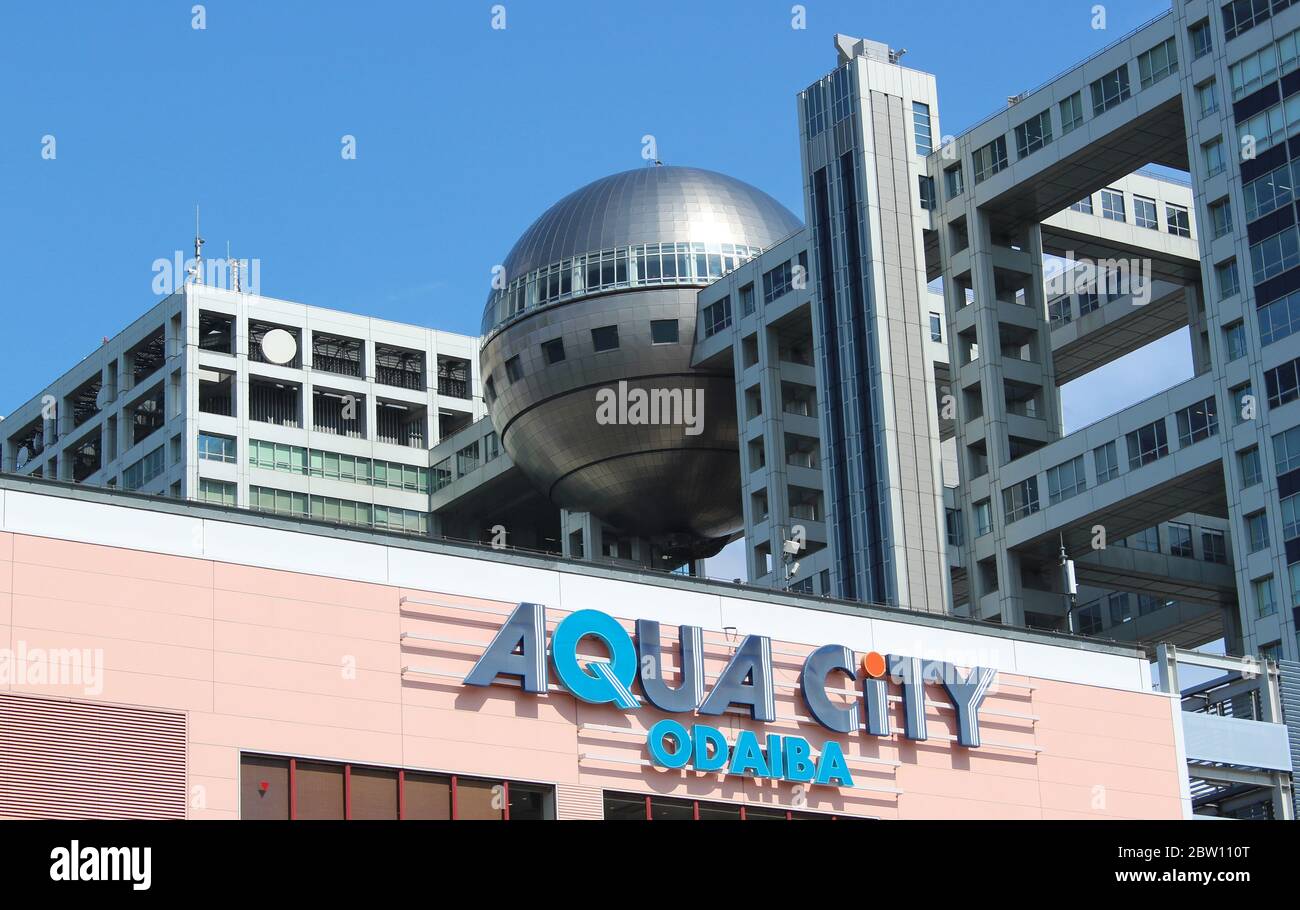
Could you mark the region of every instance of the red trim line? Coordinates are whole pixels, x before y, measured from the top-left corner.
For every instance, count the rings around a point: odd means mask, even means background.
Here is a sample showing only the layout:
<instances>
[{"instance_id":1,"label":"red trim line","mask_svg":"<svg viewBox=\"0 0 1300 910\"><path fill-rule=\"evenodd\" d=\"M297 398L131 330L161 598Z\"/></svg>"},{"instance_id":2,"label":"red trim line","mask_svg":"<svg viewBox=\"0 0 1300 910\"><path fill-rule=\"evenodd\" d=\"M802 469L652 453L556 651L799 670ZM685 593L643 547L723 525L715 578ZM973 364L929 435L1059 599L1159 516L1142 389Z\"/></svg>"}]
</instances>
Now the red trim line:
<instances>
[{"instance_id":1,"label":"red trim line","mask_svg":"<svg viewBox=\"0 0 1300 910\"><path fill-rule=\"evenodd\" d=\"M292 821L297 818L296 781L296 759L289 759L289 817Z\"/></svg>"},{"instance_id":2,"label":"red trim line","mask_svg":"<svg viewBox=\"0 0 1300 910\"><path fill-rule=\"evenodd\" d=\"M350 820L352 816L351 783L351 764L344 764L344 816L345 820Z\"/></svg>"}]
</instances>

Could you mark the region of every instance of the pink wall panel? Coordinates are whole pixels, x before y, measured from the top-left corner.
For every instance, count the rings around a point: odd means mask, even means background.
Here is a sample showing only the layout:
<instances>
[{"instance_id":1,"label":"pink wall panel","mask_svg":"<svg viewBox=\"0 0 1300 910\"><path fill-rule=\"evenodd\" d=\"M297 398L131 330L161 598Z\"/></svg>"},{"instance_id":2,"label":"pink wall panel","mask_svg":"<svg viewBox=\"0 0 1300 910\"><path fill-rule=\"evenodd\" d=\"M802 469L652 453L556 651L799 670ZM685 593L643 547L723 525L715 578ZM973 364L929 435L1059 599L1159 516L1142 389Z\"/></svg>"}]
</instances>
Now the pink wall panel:
<instances>
[{"instance_id":1,"label":"pink wall panel","mask_svg":"<svg viewBox=\"0 0 1300 910\"><path fill-rule=\"evenodd\" d=\"M762 726L737 713L698 720L725 730L802 735L817 748L830 737L842 745L859 789L843 790L646 767L645 730L663 716L650 708L634 713L580 703L558 688L541 698L504 684L480 690L460 683L513 603L0 533L0 646L21 639L33 647L100 649L105 670L101 700L185 711L188 725L188 774L202 795L188 812L194 818L234 817L238 812L238 761L241 750L548 782L561 785L575 814L591 815L591 794L610 789L880 817L1139 817L1180 815L1177 757L1169 703L1161 696L1002 674L981 710L982 748L969 751L950 743L956 715L941 696L926 711L931 741L835 734L812 723L796 687L807 643L773 642L778 722ZM706 632L706 678L717 676L731 651L726 635ZM893 725L902 727L902 706L896 699L890 708ZM664 625L665 650L672 653L676 629ZM90 699L83 693L46 686L47 693ZM551 629L567 613L548 607Z\"/></svg>"}]
</instances>

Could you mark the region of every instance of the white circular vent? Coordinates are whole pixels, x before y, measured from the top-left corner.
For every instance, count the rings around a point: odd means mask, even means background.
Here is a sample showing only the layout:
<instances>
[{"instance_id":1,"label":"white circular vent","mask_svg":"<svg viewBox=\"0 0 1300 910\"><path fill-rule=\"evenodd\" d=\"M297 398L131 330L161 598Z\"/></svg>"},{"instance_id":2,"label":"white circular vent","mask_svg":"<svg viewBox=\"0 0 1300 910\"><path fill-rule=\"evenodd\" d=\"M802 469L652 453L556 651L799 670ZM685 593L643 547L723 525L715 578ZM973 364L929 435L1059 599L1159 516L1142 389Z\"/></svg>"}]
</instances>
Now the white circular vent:
<instances>
[{"instance_id":1,"label":"white circular vent","mask_svg":"<svg viewBox=\"0 0 1300 910\"><path fill-rule=\"evenodd\" d=\"M266 360L271 363L281 365L289 363L294 360L297 353L297 342L291 333L283 329L276 328L266 333L261 342L262 353Z\"/></svg>"}]
</instances>

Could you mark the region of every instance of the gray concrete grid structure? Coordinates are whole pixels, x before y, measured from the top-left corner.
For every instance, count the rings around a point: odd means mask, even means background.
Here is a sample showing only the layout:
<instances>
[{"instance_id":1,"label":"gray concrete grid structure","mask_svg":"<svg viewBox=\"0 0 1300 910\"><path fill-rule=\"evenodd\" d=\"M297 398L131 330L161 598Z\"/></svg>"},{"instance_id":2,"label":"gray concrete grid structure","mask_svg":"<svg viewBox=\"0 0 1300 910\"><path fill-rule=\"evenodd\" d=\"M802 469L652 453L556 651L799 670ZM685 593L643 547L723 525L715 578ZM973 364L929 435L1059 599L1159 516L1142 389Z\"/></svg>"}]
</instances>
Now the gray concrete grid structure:
<instances>
[{"instance_id":1,"label":"gray concrete grid structure","mask_svg":"<svg viewBox=\"0 0 1300 910\"><path fill-rule=\"evenodd\" d=\"M417 534L429 534L429 498L439 481L431 469L430 452L437 442L484 416L474 338L191 283L163 300L0 423L4 471L335 521ZM263 341L276 330L293 343L269 355Z\"/></svg>"},{"instance_id":2,"label":"gray concrete grid structure","mask_svg":"<svg viewBox=\"0 0 1300 910\"><path fill-rule=\"evenodd\" d=\"M4 470L284 510L331 520L376 524L381 505L427 536L493 542L572 558L699 572L698 558L741 530L749 582L823 597L1188 648L1225 638L1230 652L1296 660L1300 570L1300 163L1300 7L1283 0L1174 0L1171 9L954 137L942 134L936 77L901 65L900 54L879 41L835 36L836 68L796 95L805 227L756 189L708 171L652 167L595 181L543 215L512 253L477 340L195 286L169 299L48 390L59 410L51 425L40 394L3 423ZM618 427L598 440L588 433L593 385L667 374L704 388L721 436L704 438L697 461L643 460L644 490L609 469L618 460L669 447L647 427ZM1060 388L1183 330L1194 375L1174 385L1155 374L1138 403L1066 433ZM417 389L388 386L370 366L382 343L422 355L428 384ZM253 356L266 324L297 331L302 362L276 366ZM202 310L234 318L232 354L203 348ZM204 411L227 377L244 408L261 407L269 422ZM320 353L347 363L358 349L362 375L320 369L311 341L317 332L345 342ZM642 269L666 245L706 265L672 276ZM379 463L424 467L414 490L374 484ZM435 389L434 372L453 362L469 384L467 397ZM729 235L697 236L689 214L711 204ZM202 432L235 440L230 464L199 447ZM351 478L312 463L315 451L353 458ZM337 394L365 399L358 425L340 421ZM381 404L425 415L424 432L376 409ZM1063 547L1078 573L1078 595L1068 597L1059 561ZM356 458L369 459L369 483L356 482ZM103 445L84 445L102 427Z\"/></svg>"}]
</instances>

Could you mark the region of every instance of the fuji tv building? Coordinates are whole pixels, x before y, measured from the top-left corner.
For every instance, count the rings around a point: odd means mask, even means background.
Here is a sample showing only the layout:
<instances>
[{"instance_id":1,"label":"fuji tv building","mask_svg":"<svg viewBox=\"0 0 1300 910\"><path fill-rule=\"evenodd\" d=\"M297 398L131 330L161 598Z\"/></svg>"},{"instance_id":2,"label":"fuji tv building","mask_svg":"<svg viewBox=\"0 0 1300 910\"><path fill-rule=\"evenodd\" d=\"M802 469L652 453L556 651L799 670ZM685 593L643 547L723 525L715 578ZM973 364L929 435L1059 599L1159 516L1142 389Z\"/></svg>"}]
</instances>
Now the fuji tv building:
<instances>
[{"instance_id":1,"label":"fuji tv building","mask_svg":"<svg viewBox=\"0 0 1300 910\"><path fill-rule=\"evenodd\" d=\"M0 652L0 818L330 819L1295 818L1291 771L1300 754L1300 695L1289 516L1296 341L1276 307L1289 307L1291 208L1277 201L1287 141L1239 163L1207 151L1289 94L1300 8L1248 26L1203 0L1190 0L958 136L940 141L936 81L878 42L836 35L837 68L797 95L805 217L733 177L694 168L649 166L599 179L558 201L517 240L489 294L478 339L280 300L196 280L167 297L0 423L0 610L11 644ZM1087 428L1064 432L1059 387L1186 328L1196 375ZM705 579L702 562L736 541L745 549L746 582ZM1247 46L1276 62L1265 85L1239 64ZM1132 261L1147 265L1094 283L1079 279Z\"/></svg>"}]
</instances>

